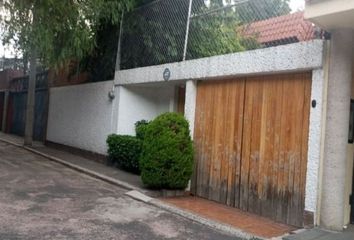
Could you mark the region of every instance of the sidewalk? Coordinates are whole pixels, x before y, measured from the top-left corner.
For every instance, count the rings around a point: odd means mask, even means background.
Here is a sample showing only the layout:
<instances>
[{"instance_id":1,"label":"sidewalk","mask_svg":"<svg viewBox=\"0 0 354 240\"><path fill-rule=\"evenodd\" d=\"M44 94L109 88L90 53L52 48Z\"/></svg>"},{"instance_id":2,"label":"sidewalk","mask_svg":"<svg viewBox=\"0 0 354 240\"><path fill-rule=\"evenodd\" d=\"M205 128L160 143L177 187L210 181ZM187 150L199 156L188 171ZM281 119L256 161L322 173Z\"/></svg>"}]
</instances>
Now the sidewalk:
<instances>
[{"instance_id":1,"label":"sidewalk","mask_svg":"<svg viewBox=\"0 0 354 240\"><path fill-rule=\"evenodd\" d=\"M65 165L79 171L92 175L98 174L104 180L108 180L113 183L121 186L129 190L138 190L146 194L148 190L144 189L143 184L139 176L121 170L117 168L110 167L100 163L86 159L86 158L63 151L48 147L39 142L34 142L33 147L24 147L28 150ZM0 139L13 144L23 147L23 138L17 136L6 134L0 132ZM149 194L150 195L155 196L153 195L160 196L156 191L149 191Z\"/></svg>"},{"instance_id":2,"label":"sidewalk","mask_svg":"<svg viewBox=\"0 0 354 240\"><path fill-rule=\"evenodd\" d=\"M284 237L283 240L353 240L354 238L354 226L352 225L348 227L348 229L340 233L335 232L331 232L320 229L311 229L295 235Z\"/></svg>"},{"instance_id":3,"label":"sidewalk","mask_svg":"<svg viewBox=\"0 0 354 240\"><path fill-rule=\"evenodd\" d=\"M223 222L240 229L248 233L268 239L276 238L297 230L297 228L287 225L275 222L269 219L261 217L257 215L245 212L238 209L221 204L211 201L196 197L189 196L189 197L170 198L162 199L161 200L174 205L178 207L195 213L201 216Z\"/></svg>"}]
</instances>

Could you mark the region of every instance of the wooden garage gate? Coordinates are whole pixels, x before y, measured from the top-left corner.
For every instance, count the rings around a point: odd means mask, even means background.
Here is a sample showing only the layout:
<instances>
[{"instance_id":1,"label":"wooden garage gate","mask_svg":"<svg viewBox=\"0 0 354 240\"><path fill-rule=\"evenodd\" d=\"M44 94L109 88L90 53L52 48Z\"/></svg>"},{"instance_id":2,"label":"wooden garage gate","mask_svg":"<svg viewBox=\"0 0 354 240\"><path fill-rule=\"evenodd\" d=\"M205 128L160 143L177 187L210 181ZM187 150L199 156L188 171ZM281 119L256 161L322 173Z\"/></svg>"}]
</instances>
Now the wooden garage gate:
<instances>
[{"instance_id":1,"label":"wooden garage gate","mask_svg":"<svg viewBox=\"0 0 354 240\"><path fill-rule=\"evenodd\" d=\"M233 80L202 81L198 83L195 131L196 163L196 170L193 182L193 190L198 196L219 202L270 218L279 222L297 226L303 226L304 198L307 161L309 120L311 88L311 74L307 73L232 79Z\"/></svg>"}]
</instances>

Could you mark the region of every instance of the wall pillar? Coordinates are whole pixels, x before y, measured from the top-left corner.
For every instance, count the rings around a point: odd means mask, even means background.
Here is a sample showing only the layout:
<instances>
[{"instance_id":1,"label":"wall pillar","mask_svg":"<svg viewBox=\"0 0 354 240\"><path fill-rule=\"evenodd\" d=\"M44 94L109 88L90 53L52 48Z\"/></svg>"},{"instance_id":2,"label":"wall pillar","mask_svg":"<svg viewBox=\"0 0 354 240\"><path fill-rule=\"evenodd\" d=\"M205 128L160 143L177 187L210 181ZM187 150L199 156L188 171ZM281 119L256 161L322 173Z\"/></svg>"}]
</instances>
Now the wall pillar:
<instances>
[{"instance_id":1,"label":"wall pillar","mask_svg":"<svg viewBox=\"0 0 354 240\"><path fill-rule=\"evenodd\" d=\"M328 81L327 109L323 167L320 220L320 225L328 229L333 230L342 231L344 224L344 206L346 201L349 201L349 197L345 193L346 164L349 124L350 105L351 93L352 69L352 49L354 46L354 36L352 30L344 29L340 29L332 32L329 66Z\"/></svg>"},{"instance_id":2,"label":"wall pillar","mask_svg":"<svg viewBox=\"0 0 354 240\"><path fill-rule=\"evenodd\" d=\"M196 105L197 85L197 81L193 80L190 80L186 82L186 92L185 111L185 117L188 121L190 126L190 131L192 139L194 138L194 133L195 113Z\"/></svg>"}]
</instances>

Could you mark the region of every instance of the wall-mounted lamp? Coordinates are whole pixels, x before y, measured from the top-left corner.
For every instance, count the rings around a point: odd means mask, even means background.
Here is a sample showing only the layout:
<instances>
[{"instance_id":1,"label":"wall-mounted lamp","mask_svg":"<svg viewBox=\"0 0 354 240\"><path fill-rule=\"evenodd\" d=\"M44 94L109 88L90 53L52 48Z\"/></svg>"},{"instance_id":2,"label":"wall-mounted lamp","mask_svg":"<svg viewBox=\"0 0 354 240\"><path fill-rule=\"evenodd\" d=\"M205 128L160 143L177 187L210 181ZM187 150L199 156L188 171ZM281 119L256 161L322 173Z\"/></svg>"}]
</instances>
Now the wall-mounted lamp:
<instances>
[{"instance_id":1,"label":"wall-mounted lamp","mask_svg":"<svg viewBox=\"0 0 354 240\"><path fill-rule=\"evenodd\" d=\"M115 93L114 89L110 91L109 90L108 96L111 101L113 101L115 98Z\"/></svg>"}]
</instances>

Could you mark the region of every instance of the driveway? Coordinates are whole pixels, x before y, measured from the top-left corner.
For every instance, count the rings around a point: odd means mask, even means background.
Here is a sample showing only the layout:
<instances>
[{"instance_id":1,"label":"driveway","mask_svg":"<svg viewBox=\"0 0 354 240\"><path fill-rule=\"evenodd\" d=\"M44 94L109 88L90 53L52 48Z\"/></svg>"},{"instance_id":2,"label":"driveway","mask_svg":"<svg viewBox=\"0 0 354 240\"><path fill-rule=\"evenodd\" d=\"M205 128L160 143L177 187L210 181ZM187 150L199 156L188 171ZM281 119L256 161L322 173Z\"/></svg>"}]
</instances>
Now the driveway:
<instances>
[{"instance_id":1,"label":"driveway","mask_svg":"<svg viewBox=\"0 0 354 240\"><path fill-rule=\"evenodd\" d=\"M29 239L105 239L128 239L208 239L212 240L221 239L236 239L231 237L152 206L134 200L124 195L125 190L74 171L61 165L51 162L46 159L30 153L20 148L0 142L0 240Z\"/></svg>"}]
</instances>

